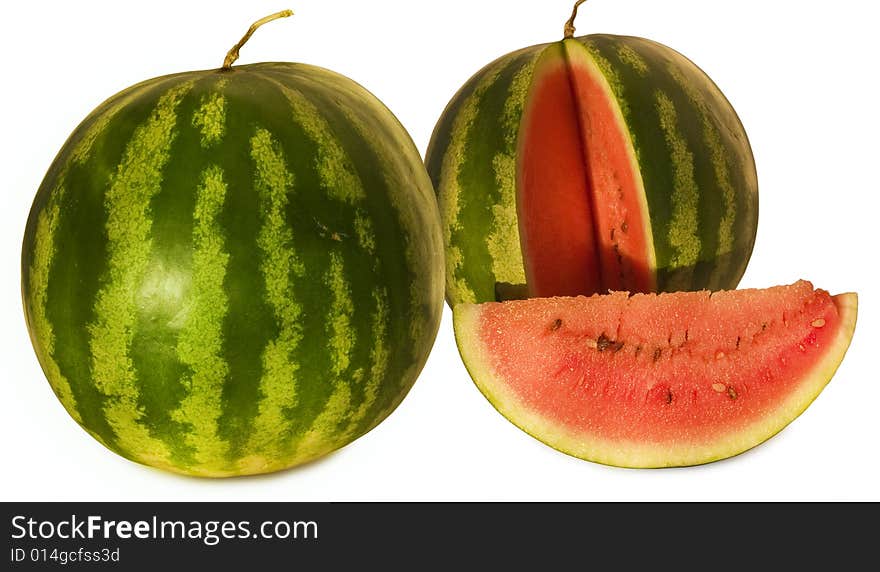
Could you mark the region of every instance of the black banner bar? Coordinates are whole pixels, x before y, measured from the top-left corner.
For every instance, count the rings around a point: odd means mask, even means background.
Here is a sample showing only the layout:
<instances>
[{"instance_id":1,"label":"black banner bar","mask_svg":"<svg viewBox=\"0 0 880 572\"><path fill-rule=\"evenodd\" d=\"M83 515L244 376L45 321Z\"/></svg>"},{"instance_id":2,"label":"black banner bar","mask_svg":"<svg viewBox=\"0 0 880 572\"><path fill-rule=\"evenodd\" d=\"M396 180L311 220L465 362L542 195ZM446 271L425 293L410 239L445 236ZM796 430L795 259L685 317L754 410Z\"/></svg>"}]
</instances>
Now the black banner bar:
<instances>
[{"instance_id":1,"label":"black banner bar","mask_svg":"<svg viewBox=\"0 0 880 572\"><path fill-rule=\"evenodd\" d=\"M636 563L671 564L707 549L727 563L745 562L761 552L760 570L775 561L790 566L799 555L813 563L826 550L838 565L864 552L876 565L877 504L677 503L415 503L407 502L359 503L9 503L1 505L5 543L0 570L99 570L182 569L196 563L199 570L296 570L308 563L329 571L356 563L369 569L435 569L440 566L471 570L476 559L498 566L509 562L516 569L531 561L541 570L567 563L582 563L584 568L592 568L596 557L618 559L626 570ZM420 561L407 560L416 553Z\"/></svg>"}]
</instances>

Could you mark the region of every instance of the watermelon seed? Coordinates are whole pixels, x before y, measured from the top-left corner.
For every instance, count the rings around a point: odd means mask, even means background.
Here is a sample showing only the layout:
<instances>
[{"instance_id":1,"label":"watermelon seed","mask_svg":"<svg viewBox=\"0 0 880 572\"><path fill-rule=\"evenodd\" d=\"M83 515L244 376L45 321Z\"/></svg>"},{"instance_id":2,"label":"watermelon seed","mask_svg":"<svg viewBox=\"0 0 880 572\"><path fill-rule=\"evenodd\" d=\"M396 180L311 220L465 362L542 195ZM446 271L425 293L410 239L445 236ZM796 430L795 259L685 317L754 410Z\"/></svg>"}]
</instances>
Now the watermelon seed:
<instances>
[{"instance_id":1,"label":"watermelon seed","mask_svg":"<svg viewBox=\"0 0 880 572\"><path fill-rule=\"evenodd\" d=\"M621 228L622 232L627 233L628 231L628 225L627 221L623 221L621 224Z\"/></svg>"},{"instance_id":2,"label":"watermelon seed","mask_svg":"<svg viewBox=\"0 0 880 572\"><path fill-rule=\"evenodd\" d=\"M666 393L666 404L671 404L673 400L673 394L671 390L667 388Z\"/></svg>"},{"instance_id":3,"label":"watermelon seed","mask_svg":"<svg viewBox=\"0 0 880 572\"><path fill-rule=\"evenodd\" d=\"M641 345L637 345L635 352L635 356L637 357L641 353L642 349L643 349Z\"/></svg>"},{"instance_id":4,"label":"watermelon seed","mask_svg":"<svg viewBox=\"0 0 880 572\"><path fill-rule=\"evenodd\" d=\"M736 344L736 348L739 349L741 340L741 336L737 336Z\"/></svg>"},{"instance_id":5,"label":"watermelon seed","mask_svg":"<svg viewBox=\"0 0 880 572\"><path fill-rule=\"evenodd\" d=\"M622 349L625 343L621 342L612 340L603 333L598 339L596 347L601 352L611 349L615 354Z\"/></svg>"},{"instance_id":6,"label":"watermelon seed","mask_svg":"<svg viewBox=\"0 0 880 572\"><path fill-rule=\"evenodd\" d=\"M727 386L725 384L721 383L713 383L712 385L712 389L717 392L719 393L723 393L727 390Z\"/></svg>"},{"instance_id":7,"label":"watermelon seed","mask_svg":"<svg viewBox=\"0 0 880 572\"><path fill-rule=\"evenodd\" d=\"M662 352L662 348L656 348L653 355L653 360L654 362L658 361L661 356Z\"/></svg>"},{"instance_id":8,"label":"watermelon seed","mask_svg":"<svg viewBox=\"0 0 880 572\"><path fill-rule=\"evenodd\" d=\"M610 235L610 238L613 242L615 238L615 231L616 229L612 227Z\"/></svg>"},{"instance_id":9,"label":"watermelon seed","mask_svg":"<svg viewBox=\"0 0 880 572\"><path fill-rule=\"evenodd\" d=\"M727 393L731 400L736 400L738 396L738 395L736 391L733 386L728 386L727 389Z\"/></svg>"},{"instance_id":10,"label":"watermelon seed","mask_svg":"<svg viewBox=\"0 0 880 572\"><path fill-rule=\"evenodd\" d=\"M823 328L826 323L826 322L823 318L819 318L819 319L814 320L811 324L813 327L818 328Z\"/></svg>"},{"instance_id":11,"label":"watermelon seed","mask_svg":"<svg viewBox=\"0 0 880 572\"><path fill-rule=\"evenodd\" d=\"M558 318L551 324L550 329L552 331L556 331L560 329L563 323L562 318Z\"/></svg>"},{"instance_id":12,"label":"watermelon seed","mask_svg":"<svg viewBox=\"0 0 880 572\"><path fill-rule=\"evenodd\" d=\"M724 358L725 357L725 353L722 351L718 351L715 357L715 358L719 360Z\"/></svg>"}]
</instances>

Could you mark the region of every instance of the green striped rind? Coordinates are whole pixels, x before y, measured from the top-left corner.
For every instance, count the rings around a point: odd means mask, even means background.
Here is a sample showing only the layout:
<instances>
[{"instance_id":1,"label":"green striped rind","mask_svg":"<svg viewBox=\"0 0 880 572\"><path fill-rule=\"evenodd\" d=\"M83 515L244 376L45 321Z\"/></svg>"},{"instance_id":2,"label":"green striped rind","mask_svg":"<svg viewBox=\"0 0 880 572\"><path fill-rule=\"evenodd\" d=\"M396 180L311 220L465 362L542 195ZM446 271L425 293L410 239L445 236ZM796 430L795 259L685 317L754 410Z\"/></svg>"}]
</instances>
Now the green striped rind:
<instances>
[{"instance_id":1,"label":"green striped rind","mask_svg":"<svg viewBox=\"0 0 880 572\"><path fill-rule=\"evenodd\" d=\"M446 246L446 296L450 303L496 300L496 283L525 284L525 277L516 219L515 184L516 151L522 113L535 63L543 47L535 46L502 57L475 74L452 99L435 129L426 154L426 164L437 194L444 227L444 242Z\"/></svg>"},{"instance_id":2,"label":"green striped rind","mask_svg":"<svg viewBox=\"0 0 880 572\"><path fill-rule=\"evenodd\" d=\"M76 395L56 360L55 351L55 328L48 312L48 278L59 249L56 243L62 208L68 203L67 190L69 173L73 170L75 178L81 172L97 141L118 113L138 97L143 97L153 84L142 83L131 87L105 101L98 110L89 115L67 141L53 163L35 200L28 222L24 242L33 249L30 265L22 268L22 286L26 318L32 342L52 388L62 404L76 421L83 422ZM97 439L102 439L98 433L91 432Z\"/></svg>"},{"instance_id":3,"label":"green striped rind","mask_svg":"<svg viewBox=\"0 0 880 572\"><path fill-rule=\"evenodd\" d=\"M743 274L754 244L757 225L757 180L754 161L744 129L732 106L708 76L688 59L672 49L652 41L628 36L592 35L577 38L587 49L607 79L620 105L635 147L646 192L657 259L658 286L660 290L730 289L736 286Z\"/></svg>"},{"instance_id":4,"label":"green striped rind","mask_svg":"<svg viewBox=\"0 0 880 572\"><path fill-rule=\"evenodd\" d=\"M442 238L434 195L415 146L388 110L360 86L327 70L295 64L263 64L156 78L111 98L77 129L50 168L33 204L22 248L22 286L26 317L37 356L59 399L78 422L111 449L130 459L174 471L206 477L268 472L299 464L343 446L378 424L402 400L424 364L438 328L442 303Z\"/></svg>"},{"instance_id":5,"label":"green striped rind","mask_svg":"<svg viewBox=\"0 0 880 572\"><path fill-rule=\"evenodd\" d=\"M179 360L189 368L189 372L180 380L187 393L171 416L176 422L190 424L191 430L185 434L186 444L195 451L194 456L198 467L211 467L216 459L228 456L228 443L219 438L219 414L221 410L223 385L230 372L223 353L223 324L228 314L228 297L223 289L229 257L219 220L228 190L222 169L215 165L202 172L202 183L198 188L193 216L194 222L192 245L192 285L189 313L179 332L177 351ZM214 139L223 131L215 127L202 134L202 141ZM222 99L210 98L215 103Z\"/></svg>"},{"instance_id":6,"label":"green striped rind","mask_svg":"<svg viewBox=\"0 0 880 572\"><path fill-rule=\"evenodd\" d=\"M155 287L170 290L165 296L180 297L176 276L166 278L172 271L164 267L161 282L155 282L149 274L152 250L152 228L151 201L162 189L163 174L176 133L177 109L182 99L191 88L191 82L187 81L174 86L161 96L149 118L137 128L126 145L122 160L108 179L108 187L104 196L104 206L107 218L105 252L107 267L100 280L103 284L94 300L94 320L86 325L90 348L91 381L99 392L106 397L103 406L104 415L113 431L117 445L138 461L165 468L170 460L170 448L154 435L145 421L144 406L140 399L140 388L133 347L136 324L138 320L138 293L153 297Z\"/></svg>"},{"instance_id":7,"label":"green striped rind","mask_svg":"<svg viewBox=\"0 0 880 572\"><path fill-rule=\"evenodd\" d=\"M287 85L296 82L298 90L320 107L334 127L334 134L349 155L352 169L357 172L365 188L383 189L382 193L366 193L362 206L354 209L354 230L329 235L336 241L348 242L351 238L377 257L368 268L364 259L345 261L348 274L355 278L371 272L387 277L388 288L376 291L377 296L366 297L367 289L352 285L353 292L363 295L363 304L374 308L375 313L387 316L388 327L385 336L388 347L399 348L395 354L374 353L371 358L383 360L388 357L386 376L398 378L400 391L395 400L388 401L376 394L375 410L363 415L355 414L343 424L344 434L367 430L393 410L415 379L424 364L439 326L440 315L434 301L443 297L443 278L437 271L443 264L442 236L436 224L436 202L431 184L423 165L409 160L419 152L403 127L391 112L364 89L352 82L338 82L336 74L309 66L274 64L258 64L252 68ZM379 385L373 376L356 389L369 396ZM363 336L378 339L376 331L367 329ZM371 368L372 375L379 375L379 370Z\"/></svg>"}]
</instances>

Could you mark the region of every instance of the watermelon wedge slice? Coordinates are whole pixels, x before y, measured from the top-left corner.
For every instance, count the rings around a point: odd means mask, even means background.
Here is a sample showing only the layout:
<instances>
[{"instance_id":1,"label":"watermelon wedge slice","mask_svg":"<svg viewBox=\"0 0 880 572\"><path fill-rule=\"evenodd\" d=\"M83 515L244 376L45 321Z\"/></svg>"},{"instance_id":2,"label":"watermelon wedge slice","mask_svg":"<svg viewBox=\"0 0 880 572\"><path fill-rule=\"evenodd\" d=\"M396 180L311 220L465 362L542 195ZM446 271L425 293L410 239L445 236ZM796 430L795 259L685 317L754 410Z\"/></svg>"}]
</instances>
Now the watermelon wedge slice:
<instances>
[{"instance_id":1,"label":"watermelon wedge slice","mask_svg":"<svg viewBox=\"0 0 880 572\"><path fill-rule=\"evenodd\" d=\"M468 371L482 393L502 415L535 438L572 456L608 465L645 468L698 465L734 456L767 440L797 418L826 386L841 362L853 336L857 314L857 294L849 293L832 296L804 280L790 285L759 289L642 294L615 292L606 295L544 298L454 306L454 323L457 345Z\"/></svg>"}]
</instances>

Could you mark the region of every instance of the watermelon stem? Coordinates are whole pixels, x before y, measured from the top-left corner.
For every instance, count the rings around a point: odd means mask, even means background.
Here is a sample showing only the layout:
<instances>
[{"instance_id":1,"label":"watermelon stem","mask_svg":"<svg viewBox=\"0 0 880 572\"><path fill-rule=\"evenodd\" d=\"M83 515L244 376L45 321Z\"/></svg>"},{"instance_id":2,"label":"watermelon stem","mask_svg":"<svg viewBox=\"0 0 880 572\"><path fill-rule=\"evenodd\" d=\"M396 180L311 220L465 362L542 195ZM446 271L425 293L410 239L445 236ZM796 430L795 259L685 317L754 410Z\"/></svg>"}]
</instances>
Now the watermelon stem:
<instances>
[{"instance_id":1,"label":"watermelon stem","mask_svg":"<svg viewBox=\"0 0 880 572\"><path fill-rule=\"evenodd\" d=\"M292 10L287 9L272 14L260 19L253 23L241 39L230 49L225 58L221 70L230 70L232 65L239 57L239 51L243 45L247 42L256 30L262 25L274 20L286 17L293 16Z\"/></svg>"},{"instance_id":2,"label":"watermelon stem","mask_svg":"<svg viewBox=\"0 0 880 572\"><path fill-rule=\"evenodd\" d=\"M574 22L577 16L578 8L587 0L577 0L573 8L571 16L565 24L564 29L564 39L570 39L574 37L575 29Z\"/></svg>"}]
</instances>

